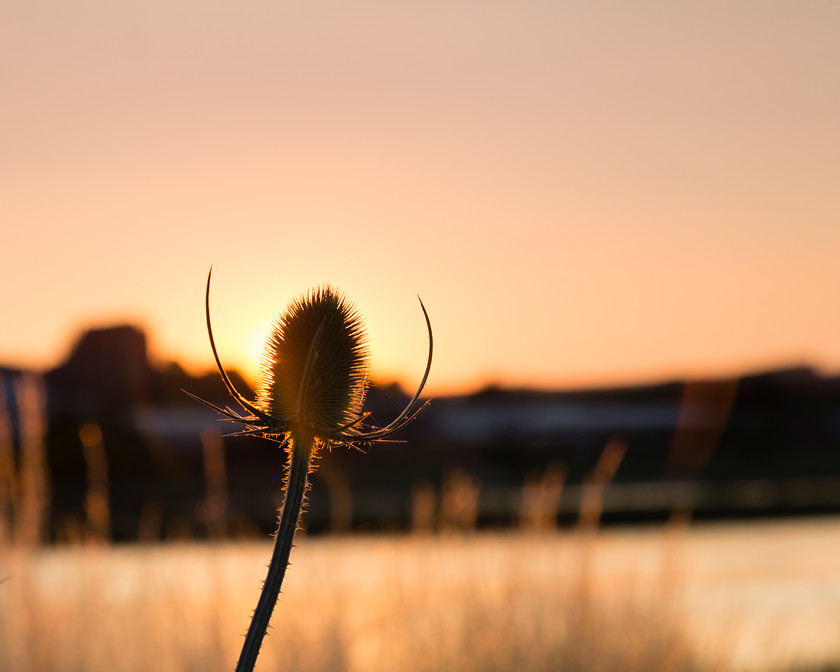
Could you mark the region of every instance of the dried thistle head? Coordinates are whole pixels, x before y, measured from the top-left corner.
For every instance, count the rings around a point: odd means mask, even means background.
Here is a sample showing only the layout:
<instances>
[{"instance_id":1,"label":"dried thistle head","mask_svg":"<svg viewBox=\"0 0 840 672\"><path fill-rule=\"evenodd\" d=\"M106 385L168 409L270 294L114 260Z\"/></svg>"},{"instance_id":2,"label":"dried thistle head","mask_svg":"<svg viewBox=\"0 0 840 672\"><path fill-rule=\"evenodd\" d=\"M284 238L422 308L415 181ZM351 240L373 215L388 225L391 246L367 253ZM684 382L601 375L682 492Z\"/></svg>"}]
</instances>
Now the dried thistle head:
<instances>
[{"instance_id":1,"label":"dried thistle head","mask_svg":"<svg viewBox=\"0 0 840 672\"><path fill-rule=\"evenodd\" d=\"M425 308L420 301L428 332L429 350L425 372L415 395L396 419L382 428L365 424L368 414L362 412L367 383L367 343L361 318L345 297L329 286L317 288L294 300L276 320L266 343L262 364L262 379L255 402L251 402L238 392L222 366L216 350L210 319L209 296L212 269L208 276L205 304L208 335L217 367L228 391L247 414L241 415L228 408L222 408L189 393L191 397L215 409L226 419L244 424L248 428L238 434L255 434L285 442L290 434L307 435L327 446L334 443L353 445L382 441L407 425L424 406L416 407L430 370L433 351L432 328Z\"/></svg>"},{"instance_id":2,"label":"dried thistle head","mask_svg":"<svg viewBox=\"0 0 840 672\"><path fill-rule=\"evenodd\" d=\"M292 422L296 417L314 430L325 431L351 423L357 418L363 404L367 382L366 368L367 348L361 318L342 295L328 286L316 289L293 301L274 324L266 344L262 364L262 378L256 405L268 415Z\"/></svg>"}]
</instances>

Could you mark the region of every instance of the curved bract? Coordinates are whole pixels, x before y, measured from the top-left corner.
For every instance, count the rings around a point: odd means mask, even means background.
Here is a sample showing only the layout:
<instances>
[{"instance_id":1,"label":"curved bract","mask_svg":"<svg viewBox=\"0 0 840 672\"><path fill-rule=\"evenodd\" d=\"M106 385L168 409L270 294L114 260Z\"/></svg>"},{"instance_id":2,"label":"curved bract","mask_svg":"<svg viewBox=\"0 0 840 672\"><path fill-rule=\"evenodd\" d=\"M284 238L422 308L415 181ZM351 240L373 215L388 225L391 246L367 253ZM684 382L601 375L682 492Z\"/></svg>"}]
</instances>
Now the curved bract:
<instances>
[{"instance_id":1,"label":"curved bract","mask_svg":"<svg viewBox=\"0 0 840 672\"><path fill-rule=\"evenodd\" d=\"M334 443L352 445L383 441L407 425L425 407L417 405L430 371L433 354L433 337L431 324L425 306L420 302L428 331L429 347L425 372L414 396L402 412L390 424L380 427L365 424L368 417L362 410L367 383L366 376L367 346L361 319L356 311L340 293L328 286L317 288L295 300L276 321L268 338L262 362L263 377L256 399L252 402L236 389L221 363L213 337L209 304L212 267L207 280L205 304L207 330L215 362L228 392L245 413L241 415L228 407L222 408L187 392L193 398L217 411L228 420L244 424L248 428L237 434L257 434L284 442L290 433L304 431L326 445Z\"/></svg>"}]
</instances>

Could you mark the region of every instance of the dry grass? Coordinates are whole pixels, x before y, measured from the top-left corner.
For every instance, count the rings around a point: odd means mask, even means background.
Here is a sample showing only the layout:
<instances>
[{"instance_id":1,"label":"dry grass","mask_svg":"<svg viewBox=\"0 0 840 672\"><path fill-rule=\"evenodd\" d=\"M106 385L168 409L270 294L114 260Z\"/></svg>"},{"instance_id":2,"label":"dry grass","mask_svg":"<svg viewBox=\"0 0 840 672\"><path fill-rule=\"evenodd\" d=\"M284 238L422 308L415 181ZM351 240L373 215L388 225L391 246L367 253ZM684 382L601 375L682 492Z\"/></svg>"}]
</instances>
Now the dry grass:
<instances>
[{"instance_id":1,"label":"dry grass","mask_svg":"<svg viewBox=\"0 0 840 672\"><path fill-rule=\"evenodd\" d=\"M258 670L339 671L554 670L827 670L830 660L840 660L840 574L833 559L840 556L840 520L807 523L651 530L383 537L303 538L293 554L293 563L258 665ZM39 549L13 548L0 555L0 639L0 669L10 671L167 670L232 670L271 549L267 542L142 546L79 545Z\"/></svg>"},{"instance_id":2,"label":"dry grass","mask_svg":"<svg viewBox=\"0 0 840 672\"><path fill-rule=\"evenodd\" d=\"M665 575L641 577L631 566L595 580L584 571L590 551L579 539L561 535L485 535L302 540L257 668L305 671L398 670L424 672L452 670L705 670L679 630L677 607L662 589ZM0 670L115 670L212 670L232 669L262 575L269 546L261 543L143 547L70 547L6 554L2 571L11 577L0 588Z\"/></svg>"}]
</instances>

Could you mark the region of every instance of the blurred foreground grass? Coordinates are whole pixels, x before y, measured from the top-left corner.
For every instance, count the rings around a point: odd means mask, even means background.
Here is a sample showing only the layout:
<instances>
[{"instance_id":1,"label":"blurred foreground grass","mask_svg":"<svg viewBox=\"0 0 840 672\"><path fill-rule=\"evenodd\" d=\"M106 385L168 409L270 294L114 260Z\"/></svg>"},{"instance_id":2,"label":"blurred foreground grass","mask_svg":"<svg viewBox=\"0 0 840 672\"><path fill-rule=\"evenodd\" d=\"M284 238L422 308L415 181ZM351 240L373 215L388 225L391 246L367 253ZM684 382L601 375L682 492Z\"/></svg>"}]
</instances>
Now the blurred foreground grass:
<instances>
[{"instance_id":1,"label":"blurred foreground grass","mask_svg":"<svg viewBox=\"0 0 840 672\"><path fill-rule=\"evenodd\" d=\"M395 670L410 672L448 671L753 670L829 669L827 661L840 659L840 519L827 519L793 523L762 523L614 531L597 530L561 532L301 538L257 669L325 672ZM78 545L30 550L6 548L0 557L0 669L11 671L232 670L264 572L269 542L141 546Z\"/></svg>"}]
</instances>

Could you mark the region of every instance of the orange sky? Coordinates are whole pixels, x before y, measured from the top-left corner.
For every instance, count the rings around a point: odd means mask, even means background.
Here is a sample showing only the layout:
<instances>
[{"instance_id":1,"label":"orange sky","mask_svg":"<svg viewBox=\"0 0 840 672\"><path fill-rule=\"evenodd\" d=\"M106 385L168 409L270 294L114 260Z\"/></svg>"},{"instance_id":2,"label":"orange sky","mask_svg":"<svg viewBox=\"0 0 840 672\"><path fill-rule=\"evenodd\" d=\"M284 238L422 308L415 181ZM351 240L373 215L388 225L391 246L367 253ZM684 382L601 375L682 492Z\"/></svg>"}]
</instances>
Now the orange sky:
<instances>
[{"instance_id":1,"label":"orange sky","mask_svg":"<svg viewBox=\"0 0 840 672\"><path fill-rule=\"evenodd\" d=\"M263 330L291 298L316 283L329 282L345 290L366 319L371 339L373 374L413 385L424 367L425 330L415 295L423 296L438 339L430 392L467 390L488 382L559 387L727 373L802 362L840 372L840 4L823 2L570 3L538 0L399 3L380 1L297 3L262 0L244 3L48 1L9 3L0 10L0 220L4 232L0 258L0 364L48 367L63 359L80 329L130 320L146 328L155 357L180 360L195 371L211 366L202 315L205 272L214 263L214 317L222 360L254 375Z\"/></svg>"}]
</instances>

